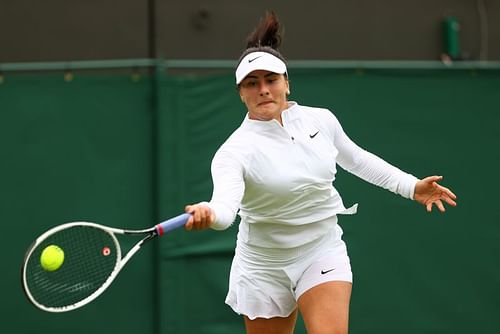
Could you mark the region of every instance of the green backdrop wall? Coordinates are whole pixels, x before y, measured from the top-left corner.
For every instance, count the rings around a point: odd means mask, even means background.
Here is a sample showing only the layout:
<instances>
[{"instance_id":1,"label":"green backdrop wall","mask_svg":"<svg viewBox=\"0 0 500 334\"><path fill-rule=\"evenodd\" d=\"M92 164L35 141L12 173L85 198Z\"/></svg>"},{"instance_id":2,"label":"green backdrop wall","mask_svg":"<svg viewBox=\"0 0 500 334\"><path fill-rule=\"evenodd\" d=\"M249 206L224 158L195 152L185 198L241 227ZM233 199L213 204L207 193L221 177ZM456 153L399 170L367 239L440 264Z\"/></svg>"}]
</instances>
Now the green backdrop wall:
<instances>
[{"instance_id":1,"label":"green backdrop wall","mask_svg":"<svg viewBox=\"0 0 500 334\"><path fill-rule=\"evenodd\" d=\"M181 212L185 204L209 199L211 193L210 160L218 147L239 124L246 112L235 91L232 74L131 76L120 74L76 74L72 81L64 81L62 75L39 73L35 75L6 75L0 86L0 200L2 284L0 313L3 333L89 333L244 333L243 322L224 302L237 225L225 231L186 232L181 230L145 247L125 268L116 281L95 303L66 314L46 314L30 306L22 294L19 271L25 250L37 235L56 224L80 219L123 228L143 228ZM354 276L350 333L493 333L499 328L500 270L498 266L500 215L495 194L500 184L496 175L500 159L500 130L500 70L461 69L352 69L290 69L291 99L306 105L326 107L336 114L348 134L361 146L419 177L438 173L459 197L459 206L443 214L426 212L421 206L366 183L341 170L335 183L347 204L360 203L358 215L340 218L352 261ZM296 333L306 333L300 320Z\"/></svg>"}]
</instances>

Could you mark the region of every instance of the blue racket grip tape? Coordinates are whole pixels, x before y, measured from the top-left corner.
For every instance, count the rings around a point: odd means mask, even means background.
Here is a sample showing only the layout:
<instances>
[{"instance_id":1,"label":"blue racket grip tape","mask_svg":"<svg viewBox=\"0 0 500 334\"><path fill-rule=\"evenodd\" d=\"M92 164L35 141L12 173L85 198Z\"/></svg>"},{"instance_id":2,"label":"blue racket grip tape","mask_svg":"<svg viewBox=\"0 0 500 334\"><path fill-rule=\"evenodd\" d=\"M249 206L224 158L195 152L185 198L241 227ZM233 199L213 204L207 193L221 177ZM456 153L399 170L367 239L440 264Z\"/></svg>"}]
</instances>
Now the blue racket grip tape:
<instances>
[{"instance_id":1,"label":"blue racket grip tape","mask_svg":"<svg viewBox=\"0 0 500 334\"><path fill-rule=\"evenodd\" d=\"M191 214L187 213L185 213L169 219L156 225L156 230L159 236L181 227L185 225L191 216Z\"/></svg>"}]
</instances>

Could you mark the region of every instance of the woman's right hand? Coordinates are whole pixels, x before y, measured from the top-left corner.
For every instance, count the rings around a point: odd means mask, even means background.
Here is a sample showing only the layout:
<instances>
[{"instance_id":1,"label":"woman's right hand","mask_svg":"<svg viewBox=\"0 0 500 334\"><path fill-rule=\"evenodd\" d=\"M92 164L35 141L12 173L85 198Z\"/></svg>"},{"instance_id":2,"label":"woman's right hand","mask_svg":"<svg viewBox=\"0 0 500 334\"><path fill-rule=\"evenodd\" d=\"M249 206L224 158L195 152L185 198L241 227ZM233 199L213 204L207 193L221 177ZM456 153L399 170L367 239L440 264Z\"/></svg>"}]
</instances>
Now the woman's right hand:
<instances>
[{"instance_id":1,"label":"woman's right hand","mask_svg":"<svg viewBox=\"0 0 500 334\"><path fill-rule=\"evenodd\" d=\"M185 212L191 214L191 216L188 221L185 225L186 230L191 230L193 229L198 230L208 229L215 220L215 215L212 209L206 205L202 204L194 204L192 205L187 205L185 208Z\"/></svg>"}]
</instances>

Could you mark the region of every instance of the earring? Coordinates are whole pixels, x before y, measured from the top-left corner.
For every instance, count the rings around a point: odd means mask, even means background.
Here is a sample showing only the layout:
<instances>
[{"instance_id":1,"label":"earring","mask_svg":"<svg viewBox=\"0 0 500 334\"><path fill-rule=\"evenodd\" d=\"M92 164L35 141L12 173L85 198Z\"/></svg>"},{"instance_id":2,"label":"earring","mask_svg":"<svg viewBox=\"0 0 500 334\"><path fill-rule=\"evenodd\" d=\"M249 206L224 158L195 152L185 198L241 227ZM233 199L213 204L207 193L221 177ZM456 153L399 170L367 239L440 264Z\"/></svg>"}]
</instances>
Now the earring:
<instances>
[{"instance_id":1,"label":"earring","mask_svg":"<svg viewBox=\"0 0 500 334\"><path fill-rule=\"evenodd\" d=\"M286 94L286 95L290 95L291 93L289 89L287 89Z\"/></svg>"}]
</instances>

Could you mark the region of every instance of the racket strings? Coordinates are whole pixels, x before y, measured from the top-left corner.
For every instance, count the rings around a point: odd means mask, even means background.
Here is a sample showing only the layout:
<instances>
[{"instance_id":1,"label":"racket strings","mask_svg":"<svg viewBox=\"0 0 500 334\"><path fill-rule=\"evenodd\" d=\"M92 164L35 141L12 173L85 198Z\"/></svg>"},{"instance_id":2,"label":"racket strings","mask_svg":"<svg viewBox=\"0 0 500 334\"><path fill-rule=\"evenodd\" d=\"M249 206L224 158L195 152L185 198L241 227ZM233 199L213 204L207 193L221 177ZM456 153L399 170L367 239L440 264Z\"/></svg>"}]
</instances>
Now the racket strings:
<instances>
[{"instance_id":1,"label":"racket strings","mask_svg":"<svg viewBox=\"0 0 500 334\"><path fill-rule=\"evenodd\" d=\"M33 250L27 263L26 272L26 288L36 302L48 308L63 308L78 303L95 293L107 280L115 268L119 258L119 249L114 237L107 231L91 226L74 226L55 233L46 239ZM50 245L58 245L64 252L64 261L59 269L52 271L45 270L40 263L40 257L43 250Z\"/></svg>"}]
</instances>

